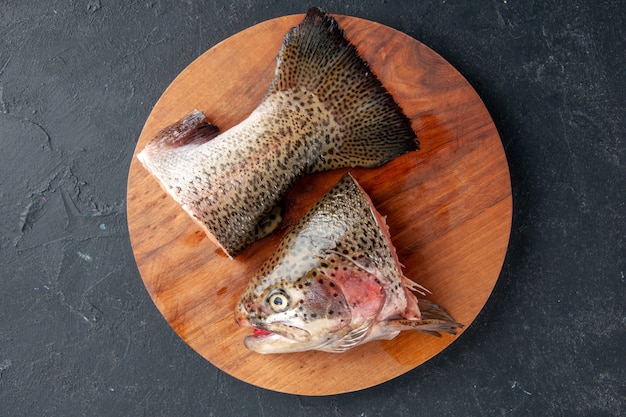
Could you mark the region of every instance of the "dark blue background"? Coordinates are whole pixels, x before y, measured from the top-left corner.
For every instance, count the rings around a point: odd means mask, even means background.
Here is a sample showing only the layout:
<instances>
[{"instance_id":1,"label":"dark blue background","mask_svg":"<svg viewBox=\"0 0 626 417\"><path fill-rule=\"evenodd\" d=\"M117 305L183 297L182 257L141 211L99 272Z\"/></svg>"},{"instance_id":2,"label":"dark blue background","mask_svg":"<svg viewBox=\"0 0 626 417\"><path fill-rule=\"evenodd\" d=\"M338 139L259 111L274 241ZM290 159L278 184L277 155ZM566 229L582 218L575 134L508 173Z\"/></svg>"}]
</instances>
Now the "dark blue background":
<instances>
[{"instance_id":1,"label":"dark blue background","mask_svg":"<svg viewBox=\"0 0 626 417\"><path fill-rule=\"evenodd\" d=\"M624 1L371 1L319 1L317 5L332 13L347 14L383 23L418 39L443 56L465 76L482 97L502 137L511 171L514 202L512 237L500 280L478 320L448 349L424 365L392 381L361 392L321 398L290 396L254 387L224 374L191 350L160 316L143 286L134 261L125 218L127 172L136 141L153 104L179 72L212 45L258 22L282 15L304 12L309 5L283 0L250 1L61 1L11 0L0 3L0 416L533 416L613 416L626 414L625 222L626 184L625 120L626 116L625 7Z\"/></svg>"}]
</instances>

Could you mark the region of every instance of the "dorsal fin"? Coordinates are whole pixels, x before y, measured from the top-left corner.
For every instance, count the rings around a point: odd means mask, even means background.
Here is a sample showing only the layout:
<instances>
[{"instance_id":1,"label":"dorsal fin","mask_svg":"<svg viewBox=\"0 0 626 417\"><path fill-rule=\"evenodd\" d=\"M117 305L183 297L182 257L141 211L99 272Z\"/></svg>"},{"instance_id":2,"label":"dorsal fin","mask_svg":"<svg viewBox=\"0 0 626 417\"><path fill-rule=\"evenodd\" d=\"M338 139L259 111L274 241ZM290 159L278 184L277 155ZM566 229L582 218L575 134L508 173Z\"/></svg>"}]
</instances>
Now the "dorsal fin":
<instances>
[{"instance_id":1,"label":"dorsal fin","mask_svg":"<svg viewBox=\"0 0 626 417\"><path fill-rule=\"evenodd\" d=\"M334 116L344 133L343 145L333 154L330 168L357 166L371 167L380 165L404 153L418 149L419 145L409 119L358 53L356 49L347 39L335 19L316 8L311 8L302 23L290 30L284 40L278 56L275 76L267 92L266 98L275 92L302 89L313 93Z\"/></svg>"},{"instance_id":2,"label":"dorsal fin","mask_svg":"<svg viewBox=\"0 0 626 417\"><path fill-rule=\"evenodd\" d=\"M166 127L159 132L147 143L147 147L160 148L179 148L188 145L200 145L212 139L219 134L218 128L207 121L204 113L198 110L193 110L175 123Z\"/></svg>"}]
</instances>

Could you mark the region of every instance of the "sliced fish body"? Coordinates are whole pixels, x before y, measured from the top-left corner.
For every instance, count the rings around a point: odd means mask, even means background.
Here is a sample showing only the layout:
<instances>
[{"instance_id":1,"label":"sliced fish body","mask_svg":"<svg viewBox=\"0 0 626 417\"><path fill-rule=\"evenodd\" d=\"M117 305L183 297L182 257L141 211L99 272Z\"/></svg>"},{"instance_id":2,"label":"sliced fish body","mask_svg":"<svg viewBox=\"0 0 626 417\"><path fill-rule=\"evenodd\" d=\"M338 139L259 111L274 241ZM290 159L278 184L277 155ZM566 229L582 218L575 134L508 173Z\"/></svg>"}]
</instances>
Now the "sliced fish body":
<instances>
[{"instance_id":1,"label":"sliced fish body","mask_svg":"<svg viewBox=\"0 0 626 417\"><path fill-rule=\"evenodd\" d=\"M202 112L194 111L150 140L137 157L163 187L229 256L233 257L250 244L272 231L281 219L276 208L284 193L298 180L308 173L348 167L376 167L400 155L419 148L410 121L346 38L334 19L316 9L310 9L303 22L286 35L277 59L275 76L262 102L243 122L220 134L216 127L207 122Z\"/></svg>"}]
</instances>

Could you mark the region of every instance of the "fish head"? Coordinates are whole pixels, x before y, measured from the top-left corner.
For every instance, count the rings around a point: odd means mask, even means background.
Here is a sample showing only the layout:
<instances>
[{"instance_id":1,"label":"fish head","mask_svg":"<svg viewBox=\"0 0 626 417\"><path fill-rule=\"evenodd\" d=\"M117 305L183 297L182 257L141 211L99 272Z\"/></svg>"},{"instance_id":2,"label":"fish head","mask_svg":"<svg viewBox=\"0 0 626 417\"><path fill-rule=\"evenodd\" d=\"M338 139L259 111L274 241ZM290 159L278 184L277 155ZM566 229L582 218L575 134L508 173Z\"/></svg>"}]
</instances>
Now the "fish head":
<instances>
[{"instance_id":1,"label":"fish head","mask_svg":"<svg viewBox=\"0 0 626 417\"><path fill-rule=\"evenodd\" d=\"M239 326L254 328L254 333L243 340L248 349L261 353L282 353L315 350L342 352L360 343L376 323L385 300L385 293L374 276L352 264L342 264L340 259L325 260L302 276L295 279L266 277L260 281L253 279L241 298L235 310L235 320Z\"/></svg>"},{"instance_id":2,"label":"fish head","mask_svg":"<svg viewBox=\"0 0 626 417\"><path fill-rule=\"evenodd\" d=\"M278 279L269 277L256 284L254 279L242 296L235 310L235 320L240 327L250 327L254 329L254 334L246 337L243 342L247 348L260 353L276 353L295 352L319 349L333 342L351 322L351 312L346 299L341 291L333 282L315 269L294 280L286 278Z\"/></svg>"}]
</instances>

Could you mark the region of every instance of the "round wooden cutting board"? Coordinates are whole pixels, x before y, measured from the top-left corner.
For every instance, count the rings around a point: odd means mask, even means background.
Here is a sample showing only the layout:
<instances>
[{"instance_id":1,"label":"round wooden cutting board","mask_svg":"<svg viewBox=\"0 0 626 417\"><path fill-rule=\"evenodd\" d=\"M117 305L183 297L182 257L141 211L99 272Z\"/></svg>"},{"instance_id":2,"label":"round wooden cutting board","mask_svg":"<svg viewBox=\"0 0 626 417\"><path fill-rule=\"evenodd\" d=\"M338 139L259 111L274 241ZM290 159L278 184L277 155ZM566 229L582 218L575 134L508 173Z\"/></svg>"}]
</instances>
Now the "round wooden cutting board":
<instances>
[{"instance_id":1,"label":"round wooden cutting board","mask_svg":"<svg viewBox=\"0 0 626 417\"><path fill-rule=\"evenodd\" d=\"M370 196L377 209L385 216L405 274L433 292L428 298L447 308L467 329L486 302L498 278L507 249L512 217L512 200L508 167L499 135L480 98L466 80L452 66L425 45L389 27L353 17L334 16L350 40L410 118L421 143L421 149L398 158L380 168L349 170ZM391 341L374 341L342 354L315 352L263 355L246 350L242 341L251 330L238 328L233 317L235 304L254 273L300 216L345 174L346 169L309 176L294 186L285 198L286 216L278 231L251 246L233 260L228 259L133 157L129 173L127 214L132 247L144 284L158 309L183 340L214 365L233 376L254 385L276 391L306 395L328 395L364 389L403 374L437 354L457 338L449 334L439 338L407 330ZM193 109L200 109L222 132L243 120L260 102L273 75L276 55L286 31L302 21L303 14L272 19L245 30L212 47L184 70L162 95L146 122L134 153L141 151L149 138Z\"/></svg>"}]
</instances>

